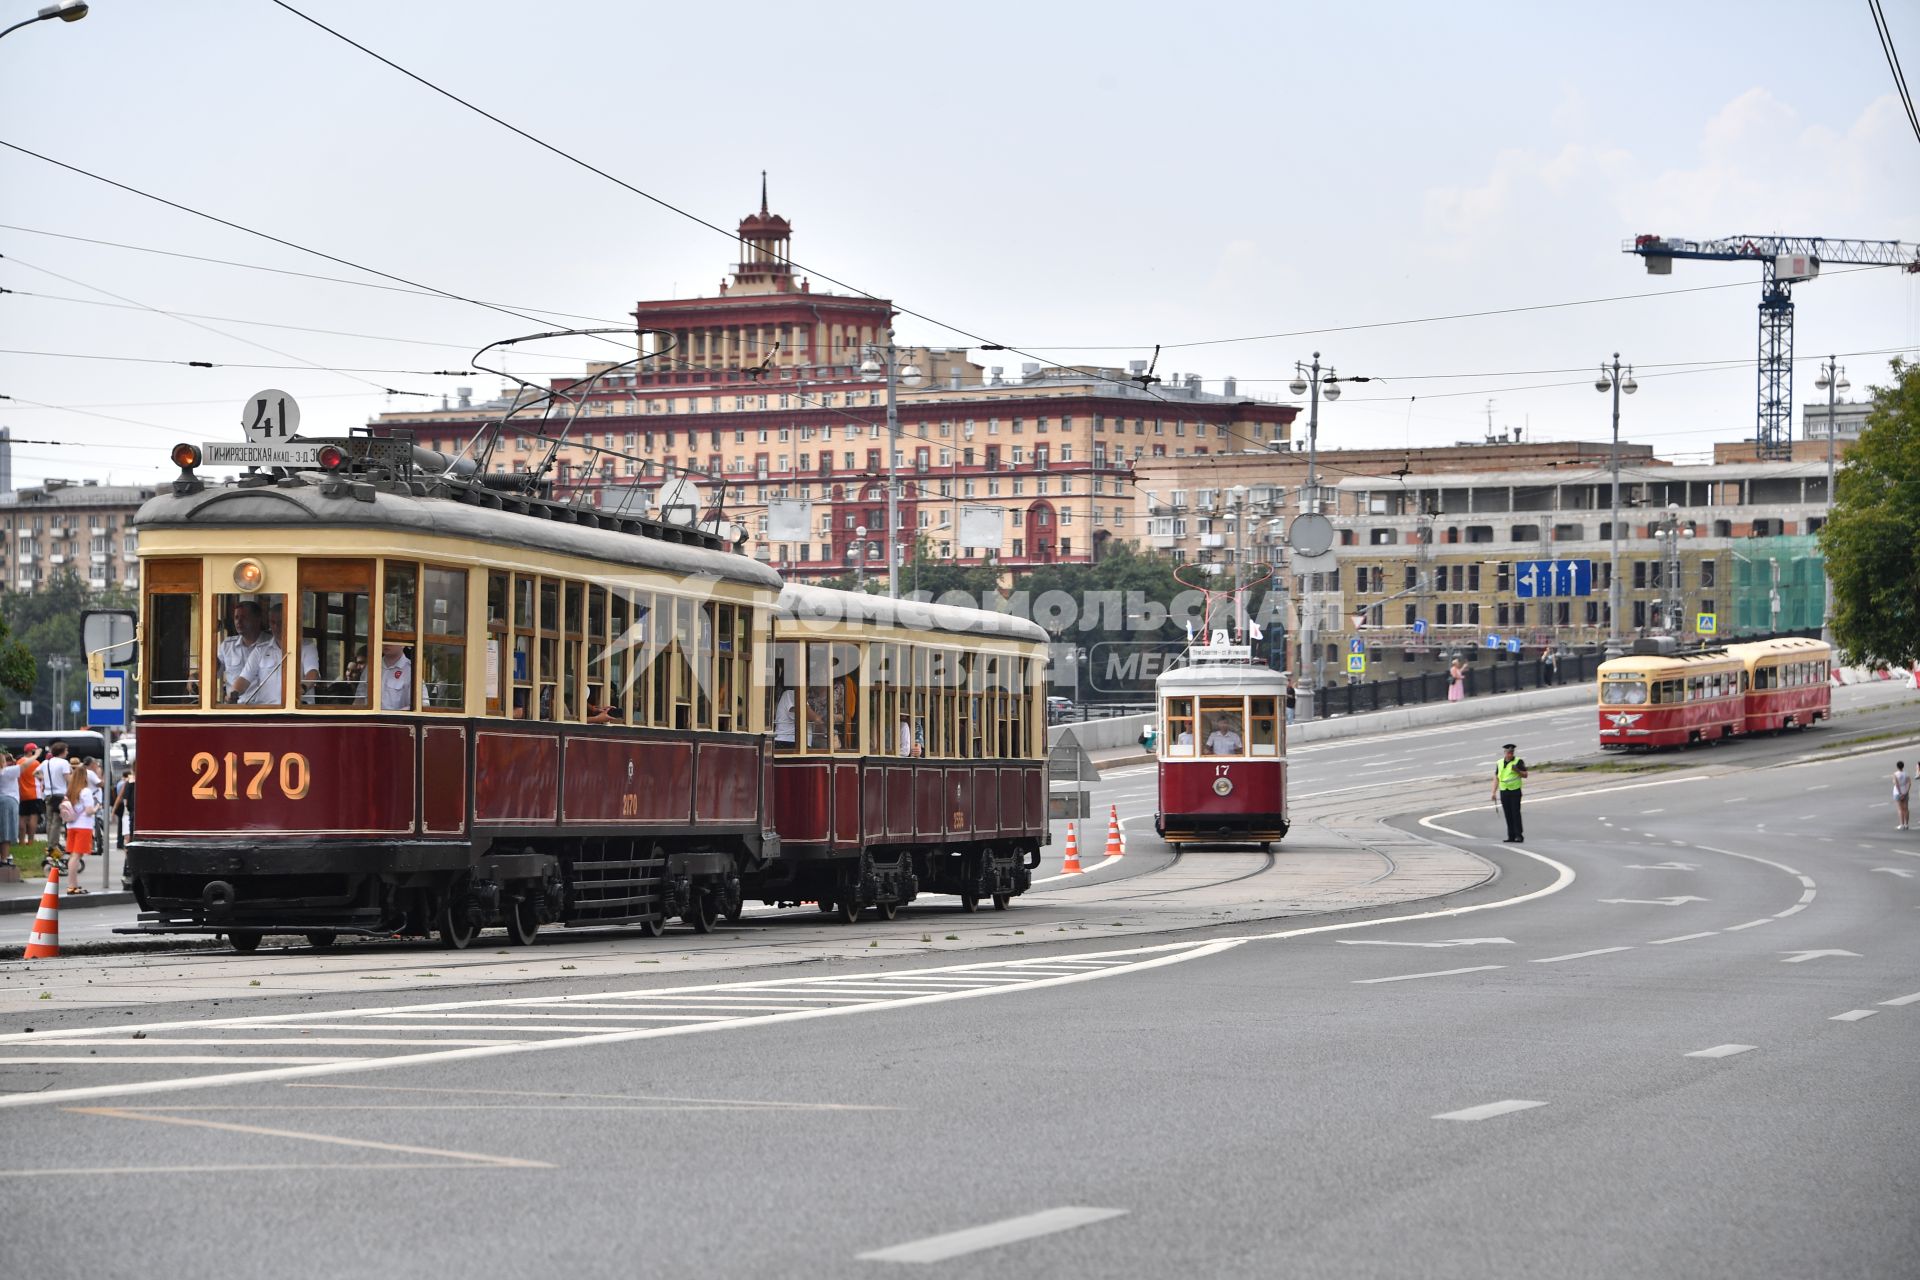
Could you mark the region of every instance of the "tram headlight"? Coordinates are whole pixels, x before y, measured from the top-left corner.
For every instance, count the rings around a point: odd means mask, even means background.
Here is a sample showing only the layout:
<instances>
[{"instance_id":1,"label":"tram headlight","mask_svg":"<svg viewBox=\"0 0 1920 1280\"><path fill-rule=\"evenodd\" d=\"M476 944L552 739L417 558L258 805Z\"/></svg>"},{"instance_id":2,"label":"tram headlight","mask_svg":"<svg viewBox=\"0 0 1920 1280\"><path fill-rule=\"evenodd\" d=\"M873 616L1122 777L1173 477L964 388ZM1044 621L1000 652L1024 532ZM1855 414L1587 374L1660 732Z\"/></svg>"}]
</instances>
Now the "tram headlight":
<instances>
[{"instance_id":1,"label":"tram headlight","mask_svg":"<svg viewBox=\"0 0 1920 1280\"><path fill-rule=\"evenodd\" d=\"M234 583L241 591L250 593L258 591L264 583L265 575L263 566L256 560L249 558L236 563L232 574Z\"/></svg>"},{"instance_id":2,"label":"tram headlight","mask_svg":"<svg viewBox=\"0 0 1920 1280\"><path fill-rule=\"evenodd\" d=\"M336 471L342 468L347 459L344 451L337 446L329 444L321 447L317 454L317 461L322 469L328 471Z\"/></svg>"},{"instance_id":3,"label":"tram headlight","mask_svg":"<svg viewBox=\"0 0 1920 1280\"><path fill-rule=\"evenodd\" d=\"M173 463L184 471L190 472L201 463L201 449L192 443L182 442L174 445L170 456Z\"/></svg>"}]
</instances>

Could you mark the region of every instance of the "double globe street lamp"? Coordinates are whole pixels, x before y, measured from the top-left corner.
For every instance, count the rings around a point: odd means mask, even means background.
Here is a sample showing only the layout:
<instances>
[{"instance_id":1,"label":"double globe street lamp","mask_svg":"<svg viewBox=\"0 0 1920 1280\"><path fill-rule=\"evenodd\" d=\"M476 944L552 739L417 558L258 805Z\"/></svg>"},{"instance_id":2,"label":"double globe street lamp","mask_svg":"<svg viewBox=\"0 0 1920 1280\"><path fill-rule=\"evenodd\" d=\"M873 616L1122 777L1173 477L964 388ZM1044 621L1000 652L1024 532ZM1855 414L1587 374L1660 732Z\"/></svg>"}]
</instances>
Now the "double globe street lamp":
<instances>
[{"instance_id":1,"label":"double globe street lamp","mask_svg":"<svg viewBox=\"0 0 1920 1280\"><path fill-rule=\"evenodd\" d=\"M876 377L884 371L886 379L887 473L887 526L884 544L888 563L888 597L898 599L898 556L896 548L899 488L897 474L899 431L896 396L898 386L917 387L923 380L922 371L914 364L899 365L893 330L889 329L884 348L869 346L859 371L863 376Z\"/></svg>"},{"instance_id":2,"label":"double globe street lamp","mask_svg":"<svg viewBox=\"0 0 1920 1280\"><path fill-rule=\"evenodd\" d=\"M1594 388L1601 393L1612 392L1611 478L1612 482L1610 534L1611 538L1608 602L1609 616L1605 658L1619 658L1624 650L1620 632L1621 600L1621 579L1619 569L1620 545L1620 467L1619 444L1620 400L1621 393L1631 395L1639 389L1630 364L1623 367L1618 353L1614 353L1611 365L1602 363Z\"/></svg>"}]
</instances>

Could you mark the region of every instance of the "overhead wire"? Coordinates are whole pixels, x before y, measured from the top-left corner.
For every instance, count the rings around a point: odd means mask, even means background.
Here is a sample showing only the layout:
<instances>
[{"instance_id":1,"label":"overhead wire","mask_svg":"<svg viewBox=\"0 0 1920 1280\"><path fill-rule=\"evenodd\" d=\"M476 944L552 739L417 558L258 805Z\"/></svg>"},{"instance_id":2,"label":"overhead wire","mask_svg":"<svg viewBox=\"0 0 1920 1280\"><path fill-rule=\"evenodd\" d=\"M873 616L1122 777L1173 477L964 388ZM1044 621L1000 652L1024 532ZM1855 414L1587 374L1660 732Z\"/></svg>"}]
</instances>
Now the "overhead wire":
<instances>
[{"instance_id":1,"label":"overhead wire","mask_svg":"<svg viewBox=\"0 0 1920 1280\"><path fill-rule=\"evenodd\" d=\"M1916 140L1920 140L1920 113L1916 113L1916 108L1904 76L1880 0L1868 0L1878 37L1891 71L1897 96L1902 104L1906 117L1916 136Z\"/></svg>"}]
</instances>

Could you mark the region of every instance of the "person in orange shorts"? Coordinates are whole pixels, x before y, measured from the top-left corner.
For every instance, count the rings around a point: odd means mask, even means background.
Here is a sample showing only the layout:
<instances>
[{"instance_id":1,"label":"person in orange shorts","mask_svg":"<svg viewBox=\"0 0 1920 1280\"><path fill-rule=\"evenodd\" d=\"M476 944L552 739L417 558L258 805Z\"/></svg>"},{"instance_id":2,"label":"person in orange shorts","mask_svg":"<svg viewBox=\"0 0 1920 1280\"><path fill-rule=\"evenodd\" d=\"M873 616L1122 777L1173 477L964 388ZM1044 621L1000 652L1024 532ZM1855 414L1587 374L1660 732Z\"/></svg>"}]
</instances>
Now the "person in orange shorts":
<instances>
[{"instance_id":1,"label":"person in orange shorts","mask_svg":"<svg viewBox=\"0 0 1920 1280\"><path fill-rule=\"evenodd\" d=\"M67 864L63 873L69 880L68 895L84 895L89 892L78 883L85 859L93 850L95 812L98 806L98 790L90 787L81 790L76 800L62 802L62 816L66 823L66 838Z\"/></svg>"}]
</instances>

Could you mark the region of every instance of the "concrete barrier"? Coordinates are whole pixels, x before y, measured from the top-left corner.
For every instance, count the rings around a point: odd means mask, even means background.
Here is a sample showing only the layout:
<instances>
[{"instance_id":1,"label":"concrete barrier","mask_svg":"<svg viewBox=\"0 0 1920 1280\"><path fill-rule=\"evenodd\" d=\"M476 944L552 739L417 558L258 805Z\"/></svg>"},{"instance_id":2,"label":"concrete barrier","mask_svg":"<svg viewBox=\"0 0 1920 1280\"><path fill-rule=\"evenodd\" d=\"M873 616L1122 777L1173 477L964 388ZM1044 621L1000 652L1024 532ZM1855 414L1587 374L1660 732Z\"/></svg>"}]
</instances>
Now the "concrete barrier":
<instances>
[{"instance_id":1,"label":"concrete barrier","mask_svg":"<svg viewBox=\"0 0 1920 1280\"><path fill-rule=\"evenodd\" d=\"M1294 745L1486 719L1553 707L1591 705L1595 697L1595 687L1589 682L1467 698L1457 702L1437 701L1305 722L1297 722L1287 730L1288 745ZM1080 745L1091 753L1139 743L1140 732L1154 717L1151 712L1092 721L1050 726L1049 743L1057 743L1064 731L1071 729Z\"/></svg>"}]
</instances>

